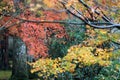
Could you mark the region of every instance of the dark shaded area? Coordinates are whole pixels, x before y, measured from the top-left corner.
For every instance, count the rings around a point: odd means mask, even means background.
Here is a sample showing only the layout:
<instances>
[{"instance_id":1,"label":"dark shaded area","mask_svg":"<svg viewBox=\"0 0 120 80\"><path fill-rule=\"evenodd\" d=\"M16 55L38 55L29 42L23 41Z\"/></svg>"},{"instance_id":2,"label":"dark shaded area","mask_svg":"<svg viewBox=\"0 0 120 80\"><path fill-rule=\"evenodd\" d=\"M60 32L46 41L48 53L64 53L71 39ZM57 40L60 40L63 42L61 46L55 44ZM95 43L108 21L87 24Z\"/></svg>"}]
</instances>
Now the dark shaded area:
<instances>
[{"instance_id":1,"label":"dark shaded area","mask_svg":"<svg viewBox=\"0 0 120 80\"><path fill-rule=\"evenodd\" d=\"M10 55L8 53L8 39L6 38L9 38L5 35L1 35L0 38L1 38L0 41L0 69L1 69L5 70L10 68L9 63Z\"/></svg>"},{"instance_id":2,"label":"dark shaded area","mask_svg":"<svg viewBox=\"0 0 120 80\"><path fill-rule=\"evenodd\" d=\"M71 46L80 44L80 42L81 44L84 39L85 41L86 35L85 37L85 32L86 30L85 25L77 25L65 24L64 27L65 25L65 29L68 36L68 38L63 38L59 39L55 37L54 38L54 34L49 41L48 45L49 49L49 53L50 57L54 59L54 58L63 57L67 54L67 51ZM79 22L80 22L82 21L78 20L76 18L70 21L71 22L76 22L74 21Z\"/></svg>"}]
</instances>

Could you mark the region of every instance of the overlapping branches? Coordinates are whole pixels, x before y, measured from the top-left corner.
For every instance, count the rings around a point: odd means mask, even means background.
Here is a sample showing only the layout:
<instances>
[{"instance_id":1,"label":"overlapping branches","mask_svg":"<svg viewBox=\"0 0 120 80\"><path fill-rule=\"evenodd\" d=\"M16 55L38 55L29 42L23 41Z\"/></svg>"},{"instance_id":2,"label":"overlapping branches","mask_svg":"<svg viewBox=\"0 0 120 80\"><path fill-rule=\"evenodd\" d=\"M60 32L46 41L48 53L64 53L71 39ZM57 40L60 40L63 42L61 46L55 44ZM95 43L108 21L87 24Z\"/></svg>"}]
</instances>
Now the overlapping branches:
<instances>
[{"instance_id":1,"label":"overlapping branches","mask_svg":"<svg viewBox=\"0 0 120 80\"><path fill-rule=\"evenodd\" d=\"M117 24L115 23L109 18L105 15L101 8L97 7L96 9L92 8L86 4L83 0L78 0L79 2L80 3L86 8L88 12L91 17L91 19L86 16L82 13L82 11L75 9L75 7L71 5L71 6L68 7L66 6L67 2L63 1L65 2L61 1L60 1L66 10L74 16L78 18L84 22L92 27L97 28L103 29L106 28L111 28L116 27L120 28L120 24ZM100 16L103 22L107 22L109 24L98 24L95 22L94 24L94 19L95 15L96 15ZM98 23L100 22L98 21L97 21Z\"/></svg>"},{"instance_id":2,"label":"overlapping branches","mask_svg":"<svg viewBox=\"0 0 120 80\"><path fill-rule=\"evenodd\" d=\"M66 9L63 11L67 11L84 22L81 23L80 21L80 23L76 22L71 22L61 21L53 20L55 21L46 20L38 21L34 20L30 20L19 18L16 16L9 16L12 18L5 23L5 24L0 27L0 31L6 30L7 29L15 25L16 25L26 22L41 23L55 23L68 24L83 25L87 24L91 26L91 27L103 29L104 28L111 28L115 27L120 28L120 24L118 24L114 22L109 18L105 15L101 8L98 7L96 8L95 9L89 6L82 0L78 0L80 4L82 4L87 10L87 11L91 17L91 19L87 17L87 16L82 13L82 11L78 10L73 6L72 5L69 7L66 6L66 5L68 2L61 0L58 1L63 5L63 7ZM19 21L17 22L16 22L6 27L7 23L9 23L9 21L13 20L11 19L16 19ZM94 18L95 18L95 15L100 16L102 20L102 21L99 22L99 21L96 22ZM7 14L1 16L3 16L3 17Z\"/></svg>"}]
</instances>

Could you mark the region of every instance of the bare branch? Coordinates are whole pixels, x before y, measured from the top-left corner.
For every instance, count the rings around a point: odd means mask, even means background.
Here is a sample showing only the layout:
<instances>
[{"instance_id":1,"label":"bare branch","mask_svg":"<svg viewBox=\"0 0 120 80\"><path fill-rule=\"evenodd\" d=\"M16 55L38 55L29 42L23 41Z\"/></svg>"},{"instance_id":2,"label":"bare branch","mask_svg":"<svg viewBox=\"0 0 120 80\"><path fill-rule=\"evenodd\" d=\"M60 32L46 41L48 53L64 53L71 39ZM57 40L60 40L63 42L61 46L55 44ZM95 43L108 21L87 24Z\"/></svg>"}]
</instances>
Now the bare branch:
<instances>
[{"instance_id":1,"label":"bare branch","mask_svg":"<svg viewBox=\"0 0 120 80\"><path fill-rule=\"evenodd\" d=\"M6 27L0 27L0 34L6 30L14 26L22 23L22 21L17 21L19 22L16 22Z\"/></svg>"},{"instance_id":2,"label":"bare branch","mask_svg":"<svg viewBox=\"0 0 120 80\"><path fill-rule=\"evenodd\" d=\"M28 20L20 18L15 18L18 19L24 22L28 22L39 23L57 23L64 24L68 24L81 25L85 25L87 23L83 22L72 22L66 21L54 20L40 20L42 21L36 20ZM101 23L97 22L94 22L94 24L100 24L111 25L107 22L99 22Z\"/></svg>"},{"instance_id":3,"label":"bare branch","mask_svg":"<svg viewBox=\"0 0 120 80\"><path fill-rule=\"evenodd\" d=\"M86 23L84 22L72 22L66 21L54 20L55 21L51 20L53 21L47 20L40 20L42 21L34 20L28 20L19 18L15 18L18 19L18 22L16 22L10 25L5 27L4 25L4 27L0 27L0 32L4 30L8 29L16 25L26 22L39 23L39 24L44 23L54 23L67 24L80 25L86 25ZM94 24L98 24L103 25L101 24L107 25L111 25L107 22L99 22L101 23L97 22L94 22ZM92 24L93 24L93 23L92 22Z\"/></svg>"},{"instance_id":4,"label":"bare branch","mask_svg":"<svg viewBox=\"0 0 120 80\"><path fill-rule=\"evenodd\" d=\"M63 9L57 10L53 8L43 8L43 7L39 10L50 11L51 11L59 13L66 12L66 9Z\"/></svg>"},{"instance_id":5,"label":"bare branch","mask_svg":"<svg viewBox=\"0 0 120 80\"><path fill-rule=\"evenodd\" d=\"M87 9L92 10L93 10L91 7L86 4L83 0L79 0L79 2L83 4L83 7L84 5ZM112 25L112 23L106 16L102 16L102 18L106 21L111 23ZM99 15L101 15L99 14L101 13L96 10L94 10L95 13Z\"/></svg>"},{"instance_id":6,"label":"bare branch","mask_svg":"<svg viewBox=\"0 0 120 80\"><path fill-rule=\"evenodd\" d=\"M84 22L75 22L61 21L56 20L52 21L48 20L39 20L41 21L35 20L28 20L16 17L18 15L22 12L24 12L26 8L18 14L16 16L15 13L12 17L11 15L11 19L6 22L1 28L0 26L0 32L6 29L8 29L13 26L16 25L20 24L21 23L27 22L38 23L54 23L67 24L82 25L86 25L87 24L95 28L101 28L99 29L107 28L111 28L115 27L120 28L120 24L116 24L112 22L111 21L103 12L100 8L98 12L95 8L94 10L97 15L101 16L104 21L102 22L98 22L90 21L88 17L84 15L83 15L81 11L77 10L72 6L68 7L70 8L66 7L66 2L61 2L60 0L60 2L63 6L65 8L64 11L68 11L70 13L74 16L78 18ZM82 1L84 0L80 0L78 1L84 5L82 6L85 6L88 10L92 10L92 8L88 6L85 2ZM5 26L13 19L18 19L18 22L14 23L9 26ZM52 9L53 11L55 10L53 9ZM102 13L102 17L101 15Z\"/></svg>"},{"instance_id":7,"label":"bare branch","mask_svg":"<svg viewBox=\"0 0 120 80\"><path fill-rule=\"evenodd\" d=\"M76 10L72 5L68 8L66 6L66 2L62 2L61 0L61 3L66 10L74 16L78 18L84 22L92 27L97 28L103 29L106 28L111 28L116 27L120 28L120 24L118 24L111 22L111 20L103 13L101 9L99 10L101 11L98 11L94 9L94 12L98 15L101 16L104 21L110 23L108 24L102 24L104 25L94 23L94 21L90 21L87 17L83 15L81 11ZM84 0L80 0L78 1L84 5L82 6L84 6L89 10L93 10L93 8L89 7L85 2L82 1ZM89 12L89 14L90 14L90 13Z\"/></svg>"}]
</instances>

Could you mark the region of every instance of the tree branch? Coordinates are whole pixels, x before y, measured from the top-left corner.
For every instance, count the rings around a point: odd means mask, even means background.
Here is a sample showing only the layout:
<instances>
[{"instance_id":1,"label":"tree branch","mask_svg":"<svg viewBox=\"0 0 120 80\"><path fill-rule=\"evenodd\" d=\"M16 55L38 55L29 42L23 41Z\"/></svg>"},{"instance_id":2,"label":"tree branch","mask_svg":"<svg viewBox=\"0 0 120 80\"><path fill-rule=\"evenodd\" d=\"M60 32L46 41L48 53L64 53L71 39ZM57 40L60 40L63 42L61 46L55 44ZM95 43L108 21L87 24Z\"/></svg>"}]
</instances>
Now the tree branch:
<instances>
[{"instance_id":1,"label":"tree branch","mask_svg":"<svg viewBox=\"0 0 120 80\"><path fill-rule=\"evenodd\" d=\"M84 22L72 22L66 21L54 20L55 21L51 20L40 20L42 21L34 20L28 20L19 18L15 18L19 20L19 21L14 23L10 25L5 27L6 26L0 27L0 32L7 29L11 28L13 26L26 22L39 23L39 24L42 23L54 23L67 24L80 25L86 25L86 23ZM104 25L102 24L107 25L111 25L107 22L93 22L95 24L97 24Z\"/></svg>"},{"instance_id":2,"label":"tree branch","mask_svg":"<svg viewBox=\"0 0 120 80\"><path fill-rule=\"evenodd\" d=\"M97 24L93 21L90 21L87 17L83 15L81 11L76 10L72 5L68 8L66 6L66 2L62 2L61 0L61 3L66 10L74 16L78 18L84 22L92 27L102 29L107 28L111 28L115 27L120 28L120 24L118 24L111 22L109 18L100 10L100 12L94 9L93 9L86 4L84 4L86 3L82 1L84 0L79 0L79 2L83 4L83 7L84 5L87 9L92 10L98 15L101 16L104 21L109 23L110 24L106 24L100 25L102 24ZM89 12L89 14L90 14L90 13Z\"/></svg>"},{"instance_id":3,"label":"tree branch","mask_svg":"<svg viewBox=\"0 0 120 80\"><path fill-rule=\"evenodd\" d=\"M72 22L59 20L40 20L42 21L36 20L28 20L20 18L15 18L18 19L24 22L28 22L39 23L57 23L64 24L68 24L81 25L85 25L87 23L83 22ZM110 25L110 23L108 22L91 22L95 24L99 24L104 25L102 24L106 25Z\"/></svg>"}]
</instances>

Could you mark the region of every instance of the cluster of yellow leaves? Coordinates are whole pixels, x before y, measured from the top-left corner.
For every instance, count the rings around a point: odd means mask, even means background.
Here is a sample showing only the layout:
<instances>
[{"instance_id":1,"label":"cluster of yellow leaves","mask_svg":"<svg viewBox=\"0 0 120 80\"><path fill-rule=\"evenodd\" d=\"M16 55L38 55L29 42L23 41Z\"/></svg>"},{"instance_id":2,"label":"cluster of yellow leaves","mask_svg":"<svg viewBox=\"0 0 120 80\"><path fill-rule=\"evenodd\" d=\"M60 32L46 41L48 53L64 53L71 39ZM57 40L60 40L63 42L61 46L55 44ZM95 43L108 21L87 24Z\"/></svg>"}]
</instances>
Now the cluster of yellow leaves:
<instances>
[{"instance_id":1,"label":"cluster of yellow leaves","mask_svg":"<svg viewBox=\"0 0 120 80\"><path fill-rule=\"evenodd\" d=\"M94 53L94 48L92 47L87 47L81 46L83 47L78 46L74 46L72 47L68 50L68 54L69 55L65 56L65 59L69 61L73 60L77 60L75 62L82 64L86 66L93 65L97 63L98 63L102 66L106 66L110 64L110 58L112 57L112 53L110 52L108 52L100 48L96 48L96 50ZM70 55L72 58L69 58Z\"/></svg>"},{"instance_id":2,"label":"cluster of yellow leaves","mask_svg":"<svg viewBox=\"0 0 120 80\"><path fill-rule=\"evenodd\" d=\"M38 74L41 78L43 76L47 76L54 75L56 78L58 74L63 73L67 71L73 73L74 73L76 66L77 65L79 65L79 68L83 68L84 66L88 66L97 64L97 63L102 66L108 66L110 63L110 57L113 55L109 52L107 52L102 49L97 49L96 52L93 53L93 50L95 50L91 47L86 47L82 46L82 48L80 45L76 45L69 48L71 49L68 49L68 53L65 57L61 58L58 58L54 59L54 60L49 58L45 59L40 59L37 61L33 63L30 63L30 65L34 68L30 71L33 73L38 72ZM95 55L96 54L98 55Z\"/></svg>"},{"instance_id":3,"label":"cluster of yellow leaves","mask_svg":"<svg viewBox=\"0 0 120 80\"><path fill-rule=\"evenodd\" d=\"M0 3L0 14L3 10L4 11L10 12L12 10L13 6L13 5L12 1L8 1L10 2L3 0L1 0Z\"/></svg>"},{"instance_id":4,"label":"cluster of yellow leaves","mask_svg":"<svg viewBox=\"0 0 120 80\"><path fill-rule=\"evenodd\" d=\"M39 72L38 75L38 76L42 77L43 76L48 77L46 76L54 75L56 77L58 76L56 75L62 73L66 71L74 72L75 64L73 64L69 62L64 61L60 58L55 59L53 60L49 58L46 59L40 59L34 63L30 63L30 64L33 68L31 71L32 73Z\"/></svg>"},{"instance_id":5,"label":"cluster of yellow leaves","mask_svg":"<svg viewBox=\"0 0 120 80\"><path fill-rule=\"evenodd\" d=\"M113 19L114 21L119 23L120 21L120 8L119 10L120 6L120 1L118 0L105 0L104 1L104 5L102 1L104 0L102 0L98 0L98 2L103 9L104 13L108 16L115 19Z\"/></svg>"},{"instance_id":6,"label":"cluster of yellow leaves","mask_svg":"<svg viewBox=\"0 0 120 80\"><path fill-rule=\"evenodd\" d=\"M108 42L109 43L111 41L118 42L119 44L120 40L120 33L111 33L109 29L94 29L87 25L86 29L87 27L86 35L88 36L86 40L85 42L84 40L85 45L95 47L99 45L101 45L105 43L103 42Z\"/></svg>"}]
</instances>

